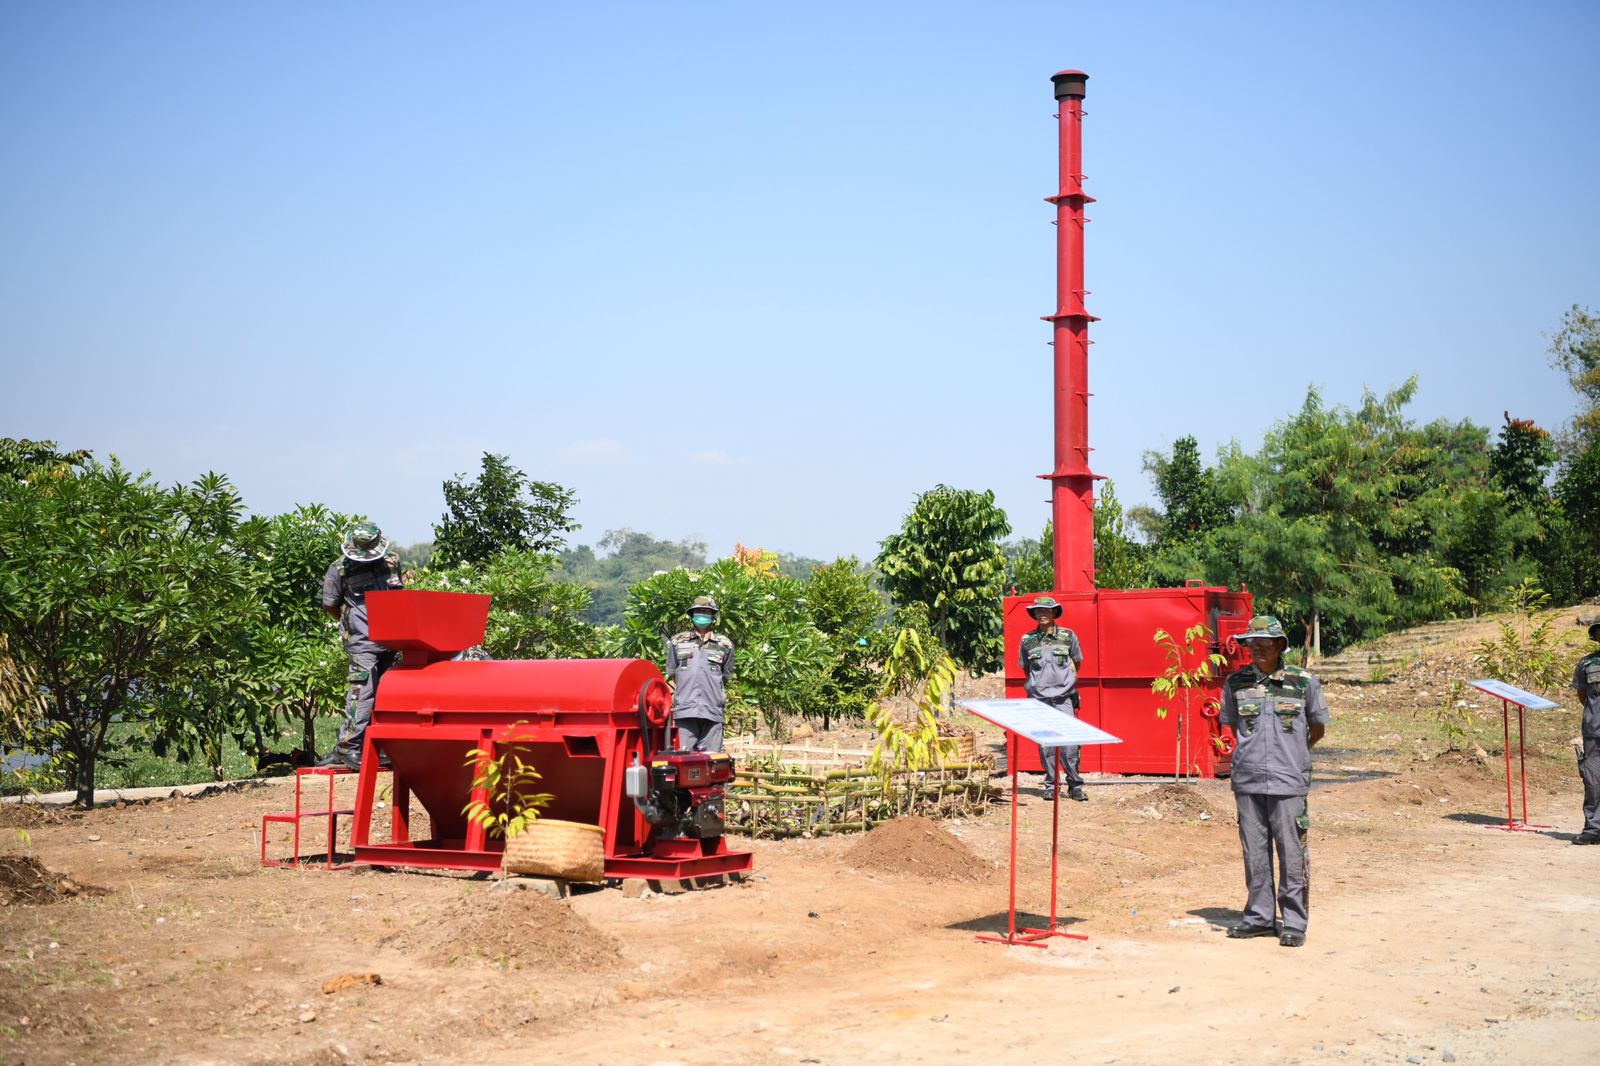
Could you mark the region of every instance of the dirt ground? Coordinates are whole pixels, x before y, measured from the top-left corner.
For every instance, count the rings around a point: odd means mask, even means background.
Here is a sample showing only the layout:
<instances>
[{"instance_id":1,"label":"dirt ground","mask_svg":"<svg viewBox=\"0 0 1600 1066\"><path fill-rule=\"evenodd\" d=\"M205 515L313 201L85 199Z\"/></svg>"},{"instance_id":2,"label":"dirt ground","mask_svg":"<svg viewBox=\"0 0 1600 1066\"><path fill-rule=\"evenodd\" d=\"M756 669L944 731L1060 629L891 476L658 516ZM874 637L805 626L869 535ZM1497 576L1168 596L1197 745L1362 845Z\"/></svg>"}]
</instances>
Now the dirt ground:
<instances>
[{"instance_id":1,"label":"dirt ground","mask_svg":"<svg viewBox=\"0 0 1600 1066\"><path fill-rule=\"evenodd\" d=\"M1443 752L1431 711L1463 645L1456 639L1407 655L1388 677L1329 684L1335 723L1318 753L1312 806L1313 906L1307 946L1284 950L1273 939L1226 940L1244 893L1228 783L1091 778L1088 804L1062 803L1059 908L1065 928L1088 940L1054 939L1043 949L977 942L1006 925L1009 800L973 817L937 823L907 818L864 836L754 843L756 874L743 885L631 899L612 887L557 901L461 874L263 869L259 863L261 814L291 805L286 781L214 796L72 814L0 808L0 1061L36 1063L298 1063L467 1061L484 1063L915 1062L929 1061L1145 1063L1457 1062L1551 1064L1591 1061L1600 1026L1600 971L1588 946L1600 929L1600 849L1568 846L1581 821L1581 792L1566 737L1577 730L1574 709L1529 720L1528 809L1539 833L1503 833L1506 797L1496 712L1474 734L1483 754ZM1018 903L1030 925L1049 910L1050 807L1026 775L1021 786Z\"/></svg>"}]
</instances>

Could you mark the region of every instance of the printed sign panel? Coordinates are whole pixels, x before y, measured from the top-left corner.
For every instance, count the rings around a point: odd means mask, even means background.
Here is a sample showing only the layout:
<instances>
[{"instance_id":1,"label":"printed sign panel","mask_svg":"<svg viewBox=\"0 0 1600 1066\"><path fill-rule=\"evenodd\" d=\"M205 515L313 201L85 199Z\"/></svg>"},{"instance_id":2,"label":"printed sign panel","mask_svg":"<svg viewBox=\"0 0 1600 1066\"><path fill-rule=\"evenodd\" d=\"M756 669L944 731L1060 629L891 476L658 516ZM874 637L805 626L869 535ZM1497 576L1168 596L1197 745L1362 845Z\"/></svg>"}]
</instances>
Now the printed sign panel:
<instances>
[{"instance_id":1,"label":"printed sign panel","mask_svg":"<svg viewBox=\"0 0 1600 1066\"><path fill-rule=\"evenodd\" d=\"M1047 747L1070 745L1079 746L1122 743L1121 739L1066 714L1047 704L1031 698L1018 699L968 700L958 701L959 705L977 716Z\"/></svg>"},{"instance_id":2,"label":"printed sign panel","mask_svg":"<svg viewBox=\"0 0 1600 1066\"><path fill-rule=\"evenodd\" d=\"M1560 705L1500 681L1491 679L1479 679L1466 682L1471 686L1529 710L1559 709Z\"/></svg>"}]
</instances>

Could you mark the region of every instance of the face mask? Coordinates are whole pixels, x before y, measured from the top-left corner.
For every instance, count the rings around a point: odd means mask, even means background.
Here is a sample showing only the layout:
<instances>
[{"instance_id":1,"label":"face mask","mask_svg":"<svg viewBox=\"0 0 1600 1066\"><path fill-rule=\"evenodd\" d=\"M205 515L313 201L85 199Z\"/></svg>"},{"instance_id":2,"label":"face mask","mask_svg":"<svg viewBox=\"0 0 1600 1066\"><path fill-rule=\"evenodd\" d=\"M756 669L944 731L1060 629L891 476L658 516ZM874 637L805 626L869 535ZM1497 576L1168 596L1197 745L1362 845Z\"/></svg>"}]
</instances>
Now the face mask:
<instances>
[{"instance_id":1,"label":"face mask","mask_svg":"<svg viewBox=\"0 0 1600 1066\"><path fill-rule=\"evenodd\" d=\"M713 620L713 615L697 613L690 616L691 620L696 627L706 628L710 626Z\"/></svg>"}]
</instances>

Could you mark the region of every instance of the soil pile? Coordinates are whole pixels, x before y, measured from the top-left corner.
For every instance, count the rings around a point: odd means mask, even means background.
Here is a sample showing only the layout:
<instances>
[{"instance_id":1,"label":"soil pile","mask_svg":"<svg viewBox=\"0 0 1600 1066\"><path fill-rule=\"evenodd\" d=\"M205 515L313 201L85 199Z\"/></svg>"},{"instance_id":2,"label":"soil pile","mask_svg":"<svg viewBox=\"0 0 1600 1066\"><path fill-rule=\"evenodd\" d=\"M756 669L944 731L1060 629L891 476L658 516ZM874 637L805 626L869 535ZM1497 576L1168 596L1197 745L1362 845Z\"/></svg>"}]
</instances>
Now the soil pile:
<instances>
[{"instance_id":1,"label":"soil pile","mask_svg":"<svg viewBox=\"0 0 1600 1066\"><path fill-rule=\"evenodd\" d=\"M49 904L88 892L99 891L79 884L69 877L53 872L29 855L0 856L0 902L8 905L25 904Z\"/></svg>"},{"instance_id":2,"label":"soil pile","mask_svg":"<svg viewBox=\"0 0 1600 1066\"><path fill-rule=\"evenodd\" d=\"M872 829L845 854L845 861L853 867L891 875L912 877L931 882L979 881L990 877L995 867L975 855L968 847L929 818L919 816L894 819Z\"/></svg>"},{"instance_id":3,"label":"soil pile","mask_svg":"<svg viewBox=\"0 0 1600 1066\"><path fill-rule=\"evenodd\" d=\"M566 904L534 891L492 892L481 890L447 904L441 911L415 917L415 928L395 945L410 953L418 953L443 964L477 961L514 968L575 973L604 972L621 959L621 946L615 938L598 930Z\"/></svg>"},{"instance_id":4,"label":"soil pile","mask_svg":"<svg viewBox=\"0 0 1600 1066\"><path fill-rule=\"evenodd\" d=\"M1153 807L1162 817L1183 820L1196 820L1202 815L1209 817L1216 816L1209 803L1193 786L1172 782L1156 786L1139 798L1139 802Z\"/></svg>"}]
</instances>

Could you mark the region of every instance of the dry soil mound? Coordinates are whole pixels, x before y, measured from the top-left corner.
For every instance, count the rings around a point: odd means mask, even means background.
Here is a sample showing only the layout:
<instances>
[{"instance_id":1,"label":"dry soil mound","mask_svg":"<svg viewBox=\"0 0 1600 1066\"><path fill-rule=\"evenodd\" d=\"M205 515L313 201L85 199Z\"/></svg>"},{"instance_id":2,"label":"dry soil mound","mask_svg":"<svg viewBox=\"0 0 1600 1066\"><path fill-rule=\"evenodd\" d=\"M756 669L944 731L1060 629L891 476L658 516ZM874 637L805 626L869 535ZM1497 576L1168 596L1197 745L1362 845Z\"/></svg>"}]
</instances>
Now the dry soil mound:
<instances>
[{"instance_id":1,"label":"dry soil mound","mask_svg":"<svg viewBox=\"0 0 1600 1066\"><path fill-rule=\"evenodd\" d=\"M870 831L845 854L845 861L853 867L891 875L913 877L927 881L947 882L983 880L992 874L993 868L933 820L921 816L900 818L881 824Z\"/></svg>"},{"instance_id":2,"label":"dry soil mound","mask_svg":"<svg viewBox=\"0 0 1600 1066\"><path fill-rule=\"evenodd\" d=\"M493 892L481 889L445 905L441 910L416 920L413 929L397 946L445 965L475 960L515 968L576 973L602 972L616 964L622 956L619 941L595 928L566 904L534 891Z\"/></svg>"},{"instance_id":3,"label":"dry soil mound","mask_svg":"<svg viewBox=\"0 0 1600 1066\"><path fill-rule=\"evenodd\" d=\"M1152 806L1164 817L1180 819L1198 819L1201 815L1216 816L1207 800L1192 786L1175 782L1157 785L1138 799L1140 803Z\"/></svg>"},{"instance_id":4,"label":"dry soil mound","mask_svg":"<svg viewBox=\"0 0 1600 1066\"><path fill-rule=\"evenodd\" d=\"M101 890L79 884L69 877L50 870L29 855L0 856L0 902L8 905L23 904L47 904L88 892L97 893Z\"/></svg>"}]
</instances>

